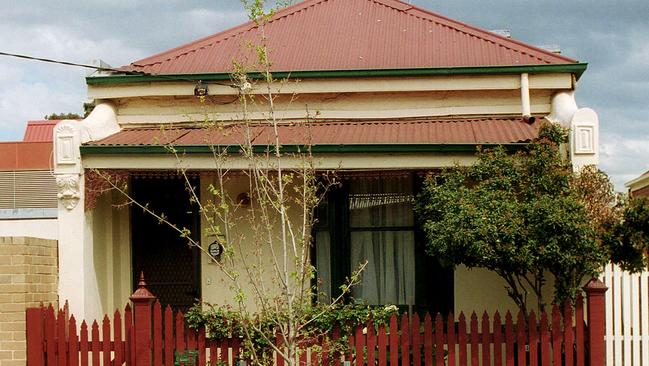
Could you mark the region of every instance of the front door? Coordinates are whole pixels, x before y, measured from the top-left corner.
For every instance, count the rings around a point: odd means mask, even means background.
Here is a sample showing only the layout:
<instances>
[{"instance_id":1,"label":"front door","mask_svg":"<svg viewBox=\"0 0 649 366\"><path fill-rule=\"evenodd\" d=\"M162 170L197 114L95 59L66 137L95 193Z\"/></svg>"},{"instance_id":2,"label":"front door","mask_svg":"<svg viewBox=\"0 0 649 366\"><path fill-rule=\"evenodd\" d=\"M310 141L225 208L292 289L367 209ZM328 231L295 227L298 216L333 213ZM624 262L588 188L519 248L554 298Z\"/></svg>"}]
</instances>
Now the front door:
<instances>
[{"instance_id":1,"label":"front door","mask_svg":"<svg viewBox=\"0 0 649 366\"><path fill-rule=\"evenodd\" d=\"M148 288L160 301L163 306L169 305L175 310L185 311L200 298L200 254L197 248L189 246L186 239L181 238L178 232L135 205L131 207L132 227L133 285L136 289L140 271L144 272ZM163 177L134 177L131 182L133 198L159 215L164 214L168 221L180 228L188 228L191 232L191 236L195 239L199 237L199 218L197 206L191 202L183 177L165 176ZM198 188L199 178L191 178L190 181L193 186Z\"/></svg>"}]
</instances>

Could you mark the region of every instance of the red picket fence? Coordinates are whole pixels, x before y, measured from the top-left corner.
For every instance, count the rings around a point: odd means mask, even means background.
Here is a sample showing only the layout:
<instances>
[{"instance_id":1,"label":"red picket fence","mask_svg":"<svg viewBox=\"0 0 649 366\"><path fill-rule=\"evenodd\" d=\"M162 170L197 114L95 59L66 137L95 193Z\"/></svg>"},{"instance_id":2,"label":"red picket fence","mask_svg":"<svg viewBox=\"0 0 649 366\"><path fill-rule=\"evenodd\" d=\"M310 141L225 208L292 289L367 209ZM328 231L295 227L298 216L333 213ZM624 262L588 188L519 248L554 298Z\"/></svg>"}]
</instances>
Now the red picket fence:
<instances>
[{"instance_id":1,"label":"red picket fence","mask_svg":"<svg viewBox=\"0 0 649 366\"><path fill-rule=\"evenodd\" d=\"M391 366L479 366L539 366L560 365L571 366L604 366L604 293L606 289L600 281L594 280L585 287L588 312L584 315L584 300L580 297L575 306L553 307L550 314L543 312L538 319L533 312L526 318L520 312L514 321L509 311L502 320L498 311L490 318L485 312L480 320L474 312L468 321L462 312L456 320L452 313L443 318L439 313L434 319L427 313L422 322L417 314L391 318L389 324L376 327L371 323L357 326L354 335L349 337L349 352L343 356L329 352L326 344L319 352L303 352L299 357L300 365L319 366L362 366L366 365ZM133 309L127 304L123 314L116 310L112 323L107 315L100 324L95 320L89 328L84 320L78 329L74 316L67 317L65 311L60 310L57 317L52 306L27 309L27 346L28 366L100 366L115 366L125 364L129 366L216 365L220 362L231 366L239 359L240 339L206 340L205 329L194 330L187 328L183 314L178 312L174 315L169 307L163 310L159 302L146 289L142 280L140 288L132 295ZM284 360L278 358L275 365L284 366Z\"/></svg>"}]
</instances>

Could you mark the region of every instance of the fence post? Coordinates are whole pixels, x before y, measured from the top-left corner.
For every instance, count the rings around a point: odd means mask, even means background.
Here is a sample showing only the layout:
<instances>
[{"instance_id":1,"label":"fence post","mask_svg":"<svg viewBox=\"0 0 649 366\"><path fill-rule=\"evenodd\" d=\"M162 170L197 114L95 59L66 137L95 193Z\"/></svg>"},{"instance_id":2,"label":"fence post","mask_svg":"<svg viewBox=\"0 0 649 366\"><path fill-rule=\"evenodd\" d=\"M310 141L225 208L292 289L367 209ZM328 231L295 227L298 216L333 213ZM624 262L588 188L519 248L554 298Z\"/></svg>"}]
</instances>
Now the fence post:
<instances>
[{"instance_id":1,"label":"fence post","mask_svg":"<svg viewBox=\"0 0 649 366\"><path fill-rule=\"evenodd\" d=\"M45 366L44 349L44 333L43 329L44 325L43 310L42 306L37 308L28 308L26 311L26 347L27 365L32 366Z\"/></svg>"},{"instance_id":2,"label":"fence post","mask_svg":"<svg viewBox=\"0 0 649 366\"><path fill-rule=\"evenodd\" d=\"M129 298L133 302L134 320L134 335L132 339L133 344L132 351L134 355L135 366L151 366L152 337L151 318L151 305L156 299L154 295L146 288L146 284L143 272L141 272L137 290Z\"/></svg>"},{"instance_id":3,"label":"fence post","mask_svg":"<svg viewBox=\"0 0 649 366\"><path fill-rule=\"evenodd\" d=\"M605 333L605 293L608 287L597 278L593 278L583 287L587 297L587 305L588 335L588 340L590 352L589 361L590 366L605 366L605 341L604 337Z\"/></svg>"}]
</instances>

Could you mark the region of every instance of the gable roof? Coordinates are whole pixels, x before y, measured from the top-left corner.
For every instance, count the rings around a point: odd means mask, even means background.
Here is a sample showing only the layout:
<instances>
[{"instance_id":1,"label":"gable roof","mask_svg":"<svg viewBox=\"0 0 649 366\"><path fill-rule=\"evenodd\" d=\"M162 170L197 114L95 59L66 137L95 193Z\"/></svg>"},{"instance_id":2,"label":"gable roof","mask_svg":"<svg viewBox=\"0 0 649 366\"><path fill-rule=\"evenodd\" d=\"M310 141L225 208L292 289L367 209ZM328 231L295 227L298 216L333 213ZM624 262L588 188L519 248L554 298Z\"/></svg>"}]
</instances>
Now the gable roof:
<instances>
[{"instance_id":1,"label":"gable roof","mask_svg":"<svg viewBox=\"0 0 649 366\"><path fill-rule=\"evenodd\" d=\"M388 70L401 69L574 64L575 60L462 23L397 0L307 0L276 12L263 27L273 71ZM257 71L253 65L257 57L249 44L258 44L261 36L260 27L254 22L248 22L239 26L135 62L121 69L125 71L137 71L155 74L196 74L229 73L233 72L233 60L247 64L249 71Z\"/></svg>"}]
</instances>

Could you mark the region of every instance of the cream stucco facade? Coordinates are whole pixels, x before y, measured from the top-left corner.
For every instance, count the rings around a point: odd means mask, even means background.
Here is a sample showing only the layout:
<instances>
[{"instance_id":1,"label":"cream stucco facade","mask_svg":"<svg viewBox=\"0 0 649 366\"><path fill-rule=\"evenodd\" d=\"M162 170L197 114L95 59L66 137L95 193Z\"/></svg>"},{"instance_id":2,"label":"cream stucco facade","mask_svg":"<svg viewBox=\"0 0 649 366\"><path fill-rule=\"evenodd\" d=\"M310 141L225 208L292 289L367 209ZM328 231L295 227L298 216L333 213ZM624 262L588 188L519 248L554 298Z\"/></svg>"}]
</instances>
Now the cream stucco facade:
<instances>
[{"instance_id":1,"label":"cream stucco facade","mask_svg":"<svg viewBox=\"0 0 649 366\"><path fill-rule=\"evenodd\" d=\"M82 143L99 140L120 130L139 126L162 125L172 126L195 125L207 120L228 123L244 119L235 88L209 85L209 98L202 104L193 94L194 85L186 82L153 82L137 84L89 85L89 93L98 103L97 109L81 123L66 121L58 125L55 132L55 171L59 185L59 293L62 301L69 300L71 312L85 319L98 318L124 305L132 290L132 222L128 208L116 208L117 193L102 196L91 211L84 208L84 171L89 168L159 171L175 171L179 165L199 172L203 200L209 196L206 189L213 179L209 173L215 169L215 159L209 154L184 155L180 161L170 154L80 154L79 148ZM523 115L527 110L533 115L550 119L572 129L571 157L577 166L597 163L598 116L591 110L578 108L573 96L575 83L573 74L552 73L524 75L496 75L415 77L405 78L308 79L285 83L276 87L275 109L279 118L289 121L311 117L312 123L334 119L360 119L430 117L454 117ZM425 170L472 163L475 159L472 153L434 152L388 153L359 153L316 154L313 161L317 169L352 171ZM494 275L483 270L460 268L454 274L454 311L510 310L516 307L507 297L503 282ZM228 303L234 298L234 291L216 265L203 255L200 268L202 299L214 303ZM236 234L242 238L244 258L258 254L248 225L238 225ZM268 108L260 94L248 111L247 118L262 119L268 115ZM241 175L229 181L226 190L233 198L244 192L248 184ZM233 155L223 164L233 171L246 169L248 162ZM288 157L283 160L285 167L298 167L301 161ZM202 232L200 241L204 247L214 240ZM265 87L262 83L253 86L253 93L262 93ZM262 258L258 264L262 267L271 265ZM266 286L273 287L270 277Z\"/></svg>"}]
</instances>

